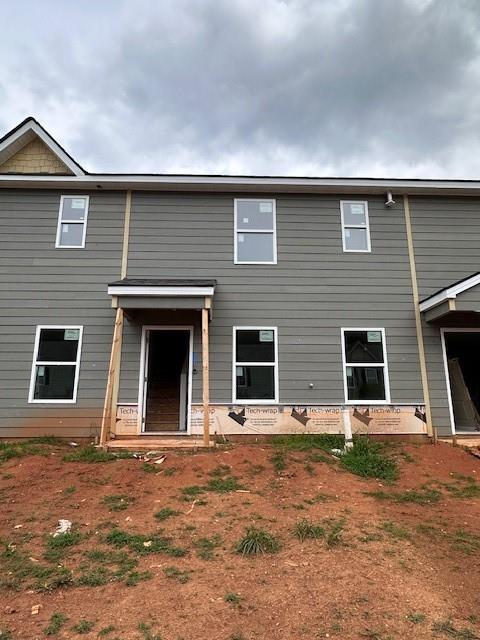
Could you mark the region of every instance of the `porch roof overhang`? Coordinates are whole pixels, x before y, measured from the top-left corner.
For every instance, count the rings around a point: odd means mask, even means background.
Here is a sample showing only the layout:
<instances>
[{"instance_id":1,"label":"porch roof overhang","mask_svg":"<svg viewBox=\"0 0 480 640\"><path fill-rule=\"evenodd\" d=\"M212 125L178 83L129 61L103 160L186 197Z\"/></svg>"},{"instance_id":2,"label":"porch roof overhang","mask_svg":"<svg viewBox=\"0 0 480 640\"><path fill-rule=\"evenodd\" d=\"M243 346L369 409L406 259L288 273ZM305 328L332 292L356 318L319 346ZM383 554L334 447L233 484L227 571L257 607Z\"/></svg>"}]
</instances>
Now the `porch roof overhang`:
<instances>
[{"instance_id":1,"label":"porch roof overhang","mask_svg":"<svg viewBox=\"0 0 480 640\"><path fill-rule=\"evenodd\" d=\"M108 293L112 298L112 307L127 310L200 310L205 308L211 310L216 283L214 279L139 279L125 278L108 285Z\"/></svg>"},{"instance_id":2,"label":"porch roof overhang","mask_svg":"<svg viewBox=\"0 0 480 640\"><path fill-rule=\"evenodd\" d=\"M456 326L475 327L480 326L480 271L470 276L448 286L431 295L420 303L420 310L427 322L442 326Z\"/></svg>"}]
</instances>

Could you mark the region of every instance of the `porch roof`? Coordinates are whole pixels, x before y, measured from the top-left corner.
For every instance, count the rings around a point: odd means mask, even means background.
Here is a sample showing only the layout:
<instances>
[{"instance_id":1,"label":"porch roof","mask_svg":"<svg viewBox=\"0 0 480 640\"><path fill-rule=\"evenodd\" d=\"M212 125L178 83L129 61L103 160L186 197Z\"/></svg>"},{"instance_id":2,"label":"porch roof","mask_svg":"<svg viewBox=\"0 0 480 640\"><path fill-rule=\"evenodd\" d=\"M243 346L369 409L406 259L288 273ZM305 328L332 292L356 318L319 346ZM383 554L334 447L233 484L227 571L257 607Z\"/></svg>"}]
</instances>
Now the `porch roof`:
<instances>
[{"instance_id":1,"label":"porch roof","mask_svg":"<svg viewBox=\"0 0 480 640\"><path fill-rule=\"evenodd\" d=\"M424 315L425 320L428 322L445 326L480 326L480 271L470 276L454 283L438 291L422 301L420 304L420 310Z\"/></svg>"},{"instance_id":2,"label":"porch roof","mask_svg":"<svg viewBox=\"0 0 480 640\"><path fill-rule=\"evenodd\" d=\"M124 279L108 284L108 295L112 296L112 306L127 309L174 309L193 310L206 308L211 309L213 296L215 291L216 279L153 279L149 278L141 279L124 278Z\"/></svg>"}]
</instances>

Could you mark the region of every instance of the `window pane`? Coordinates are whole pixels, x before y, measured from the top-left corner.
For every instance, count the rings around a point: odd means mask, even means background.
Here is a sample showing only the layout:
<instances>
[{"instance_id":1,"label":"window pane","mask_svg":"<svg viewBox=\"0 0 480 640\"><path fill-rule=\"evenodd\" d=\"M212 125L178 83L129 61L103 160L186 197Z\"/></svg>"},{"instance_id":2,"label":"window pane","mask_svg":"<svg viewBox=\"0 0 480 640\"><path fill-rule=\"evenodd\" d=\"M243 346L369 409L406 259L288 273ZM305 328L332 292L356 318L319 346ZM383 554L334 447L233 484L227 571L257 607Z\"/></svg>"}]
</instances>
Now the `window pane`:
<instances>
[{"instance_id":1,"label":"window pane","mask_svg":"<svg viewBox=\"0 0 480 640\"><path fill-rule=\"evenodd\" d=\"M236 366L236 391L238 400L275 400L274 370L274 366Z\"/></svg>"},{"instance_id":2,"label":"window pane","mask_svg":"<svg viewBox=\"0 0 480 640\"><path fill-rule=\"evenodd\" d=\"M240 233L237 234L237 260L240 262L273 262L274 257L273 238L273 233Z\"/></svg>"},{"instance_id":3,"label":"window pane","mask_svg":"<svg viewBox=\"0 0 480 640\"><path fill-rule=\"evenodd\" d=\"M36 373L34 395L34 399L43 400L51 399L52 400L64 400L73 399L74 393L75 365L41 365L36 367Z\"/></svg>"},{"instance_id":4,"label":"window pane","mask_svg":"<svg viewBox=\"0 0 480 640\"><path fill-rule=\"evenodd\" d=\"M274 337L274 330L237 330L236 335L236 362L275 362Z\"/></svg>"},{"instance_id":5,"label":"window pane","mask_svg":"<svg viewBox=\"0 0 480 640\"><path fill-rule=\"evenodd\" d=\"M345 249L353 251L368 251L368 241L367 230L364 228L344 228L345 244Z\"/></svg>"},{"instance_id":6,"label":"window pane","mask_svg":"<svg viewBox=\"0 0 480 640\"><path fill-rule=\"evenodd\" d=\"M385 400L384 367L358 367L347 367L347 378L348 400L361 400L365 401L372 400Z\"/></svg>"},{"instance_id":7,"label":"window pane","mask_svg":"<svg viewBox=\"0 0 480 640\"><path fill-rule=\"evenodd\" d=\"M346 226L351 225L362 225L366 224L366 216L365 205L362 203L343 203L343 221Z\"/></svg>"},{"instance_id":8,"label":"window pane","mask_svg":"<svg viewBox=\"0 0 480 640\"><path fill-rule=\"evenodd\" d=\"M65 197L63 200L62 216L62 220L75 221L83 221L85 218L86 202L86 198L77 198Z\"/></svg>"},{"instance_id":9,"label":"window pane","mask_svg":"<svg viewBox=\"0 0 480 640\"><path fill-rule=\"evenodd\" d=\"M349 331L345 332L345 343L346 363L352 363L361 362L366 363L370 362L375 363L383 363L383 355L382 332L374 330L370 331Z\"/></svg>"},{"instance_id":10,"label":"window pane","mask_svg":"<svg viewBox=\"0 0 480 640\"><path fill-rule=\"evenodd\" d=\"M40 336L37 360L41 362L47 361L68 362L75 362L77 357L78 344L79 338L79 329L41 329Z\"/></svg>"},{"instance_id":11,"label":"window pane","mask_svg":"<svg viewBox=\"0 0 480 640\"><path fill-rule=\"evenodd\" d=\"M59 246L68 246L81 247L83 244L83 223L61 223Z\"/></svg>"},{"instance_id":12,"label":"window pane","mask_svg":"<svg viewBox=\"0 0 480 640\"><path fill-rule=\"evenodd\" d=\"M253 230L258 229L269 230L273 230L273 202L269 201L237 201L237 229L240 230L249 229Z\"/></svg>"}]
</instances>

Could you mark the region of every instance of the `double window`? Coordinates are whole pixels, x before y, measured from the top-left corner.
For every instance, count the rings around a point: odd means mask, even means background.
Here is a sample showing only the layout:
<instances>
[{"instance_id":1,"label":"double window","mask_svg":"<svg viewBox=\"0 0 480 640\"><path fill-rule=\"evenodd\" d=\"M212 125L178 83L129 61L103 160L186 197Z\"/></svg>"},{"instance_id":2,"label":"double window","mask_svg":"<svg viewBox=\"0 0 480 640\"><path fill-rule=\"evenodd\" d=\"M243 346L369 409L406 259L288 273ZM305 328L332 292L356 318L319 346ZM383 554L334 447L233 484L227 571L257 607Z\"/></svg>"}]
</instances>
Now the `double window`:
<instances>
[{"instance_id":1,"label":"double window","mask_svg":"<svg viewBox=\"0 0 480 640\"><path fill-rule=\"evenodd\" d=\"M276 204L274 199L234 199L234 224L235 232L234 259L235 264L276 264L277 260L276 237Z\"/></svg>"},{"instance_id":2,"label":"double window","mask_svg":"<svg viewBox=\"0 0 480 640\"><path fill-rule=\"evenodd\" d=\"M57 248L85 248L85 242L89 200L89 196L62 196L60 202L60 206L57 230L56 245Z\"/></svg>"},{"instance_id":3,"label":"double window","mask_svg":"<svg viewBox=\"0 0 480 640\"><path fill-rule=\"evenodd\" d=\"M341 201L340 205L341 211L342 236L343 248L344 252L370 252L371 250L368 208L368 203L365 201Z\"/></svg>"},{"instance_id":4,"label":"double window","mask_svg":"<svg viewBox=\"0 0 480 640\"><path fill-rule=\"evenodd\" d=\"M76 400L78 381L83 327L79 326L60 327L56 326L38 326L36 333L29 397L29 402L64 403L74 403Z\"/></svg>"},{"instance_id":5,"label":"double window","mask_svg":"<svg viewBox=\"0 0 480 640\"><path fill-rule=\"evenodd\" d=\"M233 402L255 401L257 403L270 403L278 401L278 364L277 331L276 327L234 327L233 334Z\"/></svg>"},{"instance_id":6,"label":"double window","mask_svg":"<svg viewBox=\"0 0 480 640\"><path fill-rule=\"evenodd\" d=\"M388 370L384 329L342 329L342 349L344 373L345 400L347 403L364 402L381 404L390 402L390 394L388 376Z\"/></svg>"}]
</instances>

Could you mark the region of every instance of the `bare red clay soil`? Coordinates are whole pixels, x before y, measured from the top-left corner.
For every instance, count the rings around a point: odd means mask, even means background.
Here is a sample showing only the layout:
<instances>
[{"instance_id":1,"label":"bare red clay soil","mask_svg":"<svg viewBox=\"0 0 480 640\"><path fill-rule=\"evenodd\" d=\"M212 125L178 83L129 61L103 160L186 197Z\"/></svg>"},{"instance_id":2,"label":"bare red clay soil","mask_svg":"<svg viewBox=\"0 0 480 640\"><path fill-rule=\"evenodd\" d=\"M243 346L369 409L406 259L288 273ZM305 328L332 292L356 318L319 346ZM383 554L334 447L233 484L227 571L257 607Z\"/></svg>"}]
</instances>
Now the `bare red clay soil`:
<instances>
[{"instance_id":1,"label":"bare red clay soil","mask_svg":"<svg viewBox=\"0 0 480 640\"><path fill-rule=\"evenodd\" d=\"M133 459L96 464L61 461L66 449L49 446L47 455L11 459L0 466L1 548L24 554L31 562L50 565L43 557L49 536L61 518L71 520L81 537L57 563L72 570L74 583L42 593L27 580L12 588L2 564L0 598L0 637L24 640L46 638L45 630L55 612L65 618L53 638L176 640L333 639L455 638L467 640L480 637L480 496L459 497L444 486L464 487L480 474L480 460L447 444L396 446L393 452L400 464L400 478L391 487L373 479L363 479L341 468L337 461L308 462L308 452L287 452L285 469L278 473L271 462L274 447L241 445L197 454L169 453L156 474L145 471L143 462ZM78 586L77 582L86 551L118 551L104 540L115 525L123 531L151 535L159 531L187 553L179 558L160 552L140 556L135 572L152 574L132 587L123 579L114 579L101 586ZM234 550L249 524L267 530L281 541L281 549L272 555L242 556ZM400 492L427 484L442 492L437 504L398 503L365 495L373 491ZM234 475L245 489L226 493L206 491L195 496L182 493L184 487L206 485L221 464L221 474ZM328 544L324 537L301 541L292 533L296 523L305 518L328 529L340 522L341 532ZM102 498L120 494L134 500L125 510L111 511ZM166 506L180 513L159 522L153 515ZM202 538L214 539L214 548L202 554ZM88 632L80 623L83 619L93 624ZM33 606L40 605L38 614L32 614Z\"/></svg>"}]
</instances>

